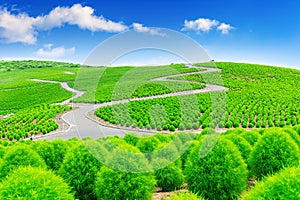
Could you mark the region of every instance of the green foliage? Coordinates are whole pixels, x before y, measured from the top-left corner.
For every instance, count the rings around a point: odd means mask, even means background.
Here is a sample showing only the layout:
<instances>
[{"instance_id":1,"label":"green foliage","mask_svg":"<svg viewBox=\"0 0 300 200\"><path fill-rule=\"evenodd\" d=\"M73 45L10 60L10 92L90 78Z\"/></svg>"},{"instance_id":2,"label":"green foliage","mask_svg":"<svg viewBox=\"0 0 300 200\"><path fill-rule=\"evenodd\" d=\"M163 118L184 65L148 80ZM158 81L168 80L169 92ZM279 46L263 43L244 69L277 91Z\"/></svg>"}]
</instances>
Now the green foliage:
<instances>
[{"instance_id":1,"label":"green foliage","mask_svg":"<svg viewBox=\"0 0 300 200\"><path fill-rule=\"evenodd\" d=\"M0 178L3 178L8 175L10 171L12 171L21 166L25 166L42 167L46 168L46 165L42 158L34 151L28 146L24 145L15 145L8 148L7 148L6 152L0 165Z\"/></svg>"},{"instance_id":2,"label":"green foliage","mask_svg":"<svg viewBox=\"0 0 300 200\"><path fill-rule=\"evenodd\" d=\"M157 149L160 143L161 143L156 137L150 136L146 136L141 138L140 139L137 144L136 146L137 146L139 150L143 153L148 153L152 152L156 149Z\"/></svg>"},{"instance_id":3,"label":"green foliage","mask_svg":"<svg viewBox=\"0 0 300 200\"><path fill-rule=\"evenodd\" d=\"M178 192L174 194L170 197L166 198L166 200L203 200L205 199L201 198L194 194L189 192Z\"/></svg>"},{"instance_id":4,"label":"green foliage","mask_svg":"<svg viewBox=\"0 0 300 200\"><path fill-rule=\"evenodd\" d=\"M300 137L300 125L296 125L298 126L294 126L293 128L298 134Z\"/></svg>"},{"instance_id":5,"label":"green foliage","mask_svg":"<svg viewBox=\"0 0 300 200\"><path fill-rule=\"evenodd\" d=\"M152 82L141 85L132 95L132 97L139 97L152 96L162 94L167 94L169 93L182 91L194 89L201 89L205 87L205 85L204 84L188 83L172 81L152 81Z\"/></svg>"},{"instance_id":6,"label":"green foliage","mask_svg":"<svg viewBox=\"0 0 300 200\"><path fill-rule=\"evenodd\" d=\"M139 140L139 138L137 134L133 133L129 133L124 136L124 141L125 141L129 144L135 146L136 146Z\"/></svg>"},{"instance_id":7,"label":"green foliage","mask_svg":"<svg viewBox=\"0 0 300 200\"><path fill-rule=\"evenodd\" d=\"M71 107L64 105L40 105L33 108L24 109L7 118L0 120L0 138L6 138L10 140L17 140L27 138L33 135L45 134L55 130L58 128L58 124L52 119L57 115L71 109Z\"/></svg>"},{"instance_id":8,"label":"green foliage","mask_svg":"<svg viewBox=\"0 0 300 200\"><path fill-rule=\"evenodd\" d=\"M195 193L203 195L203 197L210 199L236 199L240 192L245 189L247 180L247 170L245 162L244 162L240 153L236 146L231 141L220 138L213 147L216 135L207 135L205 141L204 139L193 148L186 164L185 172L186 180L188 184L189 190ZM204 158L200 152L201 147L203 151L210 151Z\"/></svg>"},{"instance_id":9,"label":"green foliage","mask_svg":"<svg viewBox=\"0 0 300 200\"><path fill-rule=\"evenodd\" d=\"M150 81L151 79L167 75L197 71L197 69L187 68L184 64L180 64L175 67L171 66L136 67L115 67L99 68L91 71L89 68L81 69L79 76L76 80L75 88L78 89L87 91L87 93L73 101L78 102L94 102L99 103L113 101L111 100L127 99L133 97L141 97L169 93L172 91L177 91L188 90L192 88L203 88L203 84L193 84L170 81ZM89 87L93 85L97 87L95 92L90 90L94 89ZM89 83L88 81L92 79L96 79Z\"/></svg>"},{"instance_id":10,"label":"green foliage","mask_svg":"<svg viewBox=\"0 0 300 200\"><path fill-rule=\"evenodd\" d=\"M144 155L138 152L139 151L134 152L119 148L114 150L108 160L107 166L103 166L97 175L95 186L95 193L98 199L105 199L109 200L114 199L152 199L152 194L154 190L156 182L155 181L155 177L150 173L151 169L147 160Z\"/></svg>"},{"instance_id":11,"label":"green foliage","mask_svg":"<svg viewBox=\"0 0 300 200\"><path fill-rule=\"evenodd\" d=\"M250 154L252 150L252 148L250 144L241 136L237 134L229 134L224 136L224 139L227 139L233 142L241 153L242 156L246 164L248 165L248 159Z\"/></svg>"},{"instance_id":12,"label":"green foliage","mask_svg":"<svg viewBox=\"0 0 300 200\"><path fill-rule=\"evenodd\" d=\"M179 167L174 163L169 164L169 161L162 159L157 158L157 159L152 160L151 164L154 170L156 171L154 171L157 183L157 186L162 188L163 191L172 191L180 188L182 185L184 181L184 176L182 171L180 167Z\"/></svg>"},{"instance_id":13,"label":"green foliage","mask_svg":"<svg viewBox=\"0 0 300 200\"><path fill-rule=\"evenodd\" d=\"M286 128L288 127L284 128L283 127L283 131L288 134L291 138L297 145L300 151L300 137L297 133L296 131L291 128Z\"/></svg>"},{"instance_id":14,"label":"green foliage","mask_svg":"<svg viewBox=\"0 0 300 200\"><path fill-rule=\"evenodd\" d=\"M290 138L288 134L283 132L279 129L270 129L269 131L265 132L259 141L255 145L251 153L249 158L249 162L251 173L259 178L276 172L280 170L285 167L294 166L299 165L300 157L299 153L299 149L295 142Z\"/></svg>"},{"instance_id":15,"label":"green foliage","mask_svg":"<svg viewBox=\"0 0 300 200\"><path fill-rule=\"evenodd\" d=\"M299 199L300 195L300 168L298 167L290 167L292 168L287 168L269 177L265 177L262 181L258 182L252 189L241 198L242 200L246 200L269 199Z\"/></svg>"},{"instance_id":16,"label":"green foliage","mask_svg":"<svg viewBox=\"0 0 300 200\"><path fill-rule=\"evenodd\" d=\"M6 148L4 146L0 145L0 160L2 158L6 151Z\"/></svg>"},{"instance_id":17,"label":"green foliage","mask_svg":"<svg viewBox=\"0 0 300 200\"><path fill-rule=\"evenodd\" d=\"M9 70L10 71L14 71L21 70L39 68L37 69L44 68L53 68L57 67L64 68L77 68L81 65L77 64L75 64L63 62L48 61L34 60L22 60L10 61L6 61L2 60L1 62L0 60L0 72Z\"/></svg>"},{"instance_id":18,"label":"green foliage","mask_svg":"<svg viewBox=\"0 0 300 200\"><path fill-rule=\"evenodd\" d=\"M71 187L75 193L75 197L81 199L96 199L96 198L93 192L93 187L95 179L96 174L100 169L102 165L88 150L83 144L75 146L73 149L70 149L66 156L64 161L58 173Z\"/></svg>"},{"instance_id":19,"label":"green foliage","mask_svg":"<svg viewBox=\"0 0 300 200\"><path fill-rule=\"evenodd\" d=\"M61 140L55 139L57 140L55 140L51 142L46 140L42 141L37 141L32 144L32 147L44 160L49 169L51 169L55 171L58 171L64 159L67 149L66 143Z\"/></svg>"},{"instance_id":20,"label":"green foliage","mask_svg":"<svg viewBox=\"0 0 300 200\"><path fill-rule=\"evenodd\" d=\"M172 77L178 79L185 79L190 81L203 82L224 85L219 81L222 77L225 87L230 88L226 93L226 111L215 114L219 111L221 111L224 105L214 108L212 113L210 94L196 94L199 104L194 107L187 104L183 103L187 110L185 111L189 117L181 119L183 109L182 102L192 102L184 99L192 98L190 97L180 98L180 104L177 97L171 97L159 99L153 99L145 101L132 101L127 104L110 106L101 108L96 112L97 116L113 124L126 124L144 128L150 125L152 129L157 129L173 130L173 127L180 130L204 128L209 127L229 128L233 127L238 128L264 128L275 127L294 126L300 123L300 111L299 107L300 91L299 87L300 75L299 70L274 67L251 64L235 63L216 63L217 67L223 70L220 72L206 73L197 75L193 74L181 77ZM155 105L160 105L164 108L165 114L159 114L165 119L152 120L148 111ZM215 99L219 103L225 97L221 95ZM115 112L112 114L112 107ZM124 119L126 123L122 122Z\"/></svg>"},{"instance_id":21,"label":"green foliage","mask_svg":"<svg viewBox=\"0 0 300 200\"><path fill-rule=\"evenodd\" d=\"M27 166L29 167L23 167L19 168L14 171L1 183L0 188L0 199L30 199L34 200L49 199L59 199L70 200L74 199L74 195L70 193L70 187L66 184L62 178L57 176L52 172L42 168L38 168Z\"/></svg>"},{"instance_id":22,"label":"green foliage","mask_svg":"<svg viewBox=\"0 0 300 200\"><path fill-rule=\"evenodd\" d=\"M246 139L248 143L252 146L254 146L256 142L260 139L261 136L259 132L254 130L250 131L247 131L242 133L241 136L245 139Z\"/></svg>"}]
</instances>

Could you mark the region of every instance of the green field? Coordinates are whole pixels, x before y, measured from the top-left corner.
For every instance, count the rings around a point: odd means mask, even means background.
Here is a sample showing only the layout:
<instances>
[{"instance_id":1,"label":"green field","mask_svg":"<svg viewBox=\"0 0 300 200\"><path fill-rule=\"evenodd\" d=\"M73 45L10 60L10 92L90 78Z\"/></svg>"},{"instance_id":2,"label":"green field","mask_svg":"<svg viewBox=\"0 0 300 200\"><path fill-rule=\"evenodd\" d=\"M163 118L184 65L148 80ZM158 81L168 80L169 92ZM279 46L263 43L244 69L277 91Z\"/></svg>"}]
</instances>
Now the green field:
<instances>
[{"instance_id":1,"label":"green field","mask_svg":"<svg viewBox=\"0 0 300 200\"><path fill-rule=\"evenodd\" d=\"M202 200L217 199L223 200L232 199L248 200L265 199L298 199L300 188L300 74L300 70L250 64L224 62L199 64L200 68L188 68L181 64L166 66L97 68L66 63L42 61L1 61L0 67L0 199L108 199L152 199L156 191L170 192L171 196L165 199L198 199ZM133 99L128 103L106 106L95 111L96 115L109 123L130 128L165 131L170 134L157 133L150 136L138 136L134 134L127 134L122 137L106 137L95 140L88 138L81 140L74 138L69 140L39 141L25 140L34 135L41 135L50 133L58 129L57 119L59 115L70 111L73 107L55 104L70 98L73 94L63 89L59 84L36 82L29 79L36 79L67 82L69 86L86 93L73 101L80 102L99 103L132 98L148 97L176 92L203 89L210 84L225 86L229 90L188 95L175 96L137 101ZM219 68L220 72L201 73L203 66ZM221 134L210 128L230 129ZM158 80L154 78L179 74L164 80ZM200 134L179 132L179 131L192 130ZM183 74L193 72L197 74ZM253 129L247 131L243 128Z\"/></svg>"},{"instance_id":2,"label":"green field","mask_svg":"<svg viewBox=\"0 0 300 200\"><path fill-rule=\"evenodd\" d=\"M217 67L223 70L218 72L204 74L188 75L180 77L176 77L176 79L194 81L201 83L206 83L220 84L219 76L221 76L225 87L230 88L226 93L226 111L217 116L211 112L211 96L208 94L197 94L199 108L191 106L187 112L191 114L189 119L181 119L182 109L179 105L177 97L131 102L127 105L117 105L113 107L105 107L96 111L96 115L111 123L144 128L158 129L173 130L178 128L179 130L195 128L196 129L210 127L229 128L233 127L254 128L260 128L292 126L300 123L300 107L299 103L300 97L300 70L250 64L228 63L216 63ZM147 112L151 107L158 104L164 106L166 111L165 123L161 122L157 124L155 119ZM181 100L189 102L188 97L184 97L188 100ZM124 110L129 110L129 112L124 112Z\"/></svg>"}]
</instances>

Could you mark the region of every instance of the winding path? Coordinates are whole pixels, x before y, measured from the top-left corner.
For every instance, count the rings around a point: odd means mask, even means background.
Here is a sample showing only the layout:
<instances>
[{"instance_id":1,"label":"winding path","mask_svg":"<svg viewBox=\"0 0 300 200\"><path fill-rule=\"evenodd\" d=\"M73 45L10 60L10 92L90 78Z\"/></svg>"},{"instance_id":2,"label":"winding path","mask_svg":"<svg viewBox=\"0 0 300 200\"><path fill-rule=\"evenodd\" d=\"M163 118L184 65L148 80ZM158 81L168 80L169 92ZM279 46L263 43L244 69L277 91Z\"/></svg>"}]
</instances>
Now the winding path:
<instances>
[{"instance_id":1,"label":"winding path","mask_svg":"<svg viewBox=\"0 0 300 200\"><path fill-rule=\"evenodd\" d=\"M228 89L228 88L222 86L210 84L206 84L206 88L200 89L190 90L146 97L127 99L120 100L114 101L98 104L76 103L69 103L73 99L81 96L86 92L76 90L68 86L67 82L47 81L49 80L30 79L39 82L45 82L49 83L60 84L62 88L73 93L74 95L73 97L61 103L62 104L67 104L72 105L75 109L63 115L62 118L69 125L69 129L61 133L49 134L41 136L38 136L34 139L41 140L47 139L49 140L56 139L54 138L69 139L75 137L81 139L86 137L90 137L95 139L100 137L111 136L121 136L129 132L134 132L139 135L148 134L152 134L156 131L146 131L125 129L121 128L104 126L98 122L98 118L94 115L94 111L99 108L110 105L114 105L122 103L127 103L130 101L136 101L153 99L158 98L162 98L174 96L180 96L185 95L202 93L216 91L224 91ZM177 74L160 77L152 79L152 81L164 81L169 80L168 78L172 77L176 77L184 75L193 74L213 72L220 72L221 70L217 68L203 68L204 70L196 72L187 73L181 74ZM187 67L194 68L201 68L196 66L190 65L186 65Z\"/></svg>"}]
</instances>

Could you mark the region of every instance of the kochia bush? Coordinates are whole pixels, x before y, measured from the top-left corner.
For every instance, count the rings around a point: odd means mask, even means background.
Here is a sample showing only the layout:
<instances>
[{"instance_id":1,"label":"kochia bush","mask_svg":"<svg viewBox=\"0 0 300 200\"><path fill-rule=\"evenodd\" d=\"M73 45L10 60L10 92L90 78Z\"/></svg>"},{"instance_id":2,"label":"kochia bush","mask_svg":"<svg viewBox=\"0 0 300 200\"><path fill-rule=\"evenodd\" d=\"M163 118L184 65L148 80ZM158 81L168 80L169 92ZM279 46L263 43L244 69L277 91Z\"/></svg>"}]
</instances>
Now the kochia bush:
<instances>
[{"instance_id":1,"label":"kochia bush","mask_svg":"<svg viewBox=\"0 0 300 200\"><path fill-rule=\"evenodd\" d=\"M237 134L229 134L224 136L224 139L227 139L233 142L241 153L242 156L246 164L248 164L248 161L247 161L252 150L252 148L250 144L241 136Z\"/></svg>"},{"instance_id":2,"label":"kochia bush","mask_svg":"<svg viewBox=\"0 0 300 200\"><path fill-rule=\"evenodd\" d=\"M73 194L70 192L70 188L64 181L61 177L57 176L52 172L42 168L36 168L28 166L29 167L23 167L19 168L14 171L1 183L0 188L0 199L31 199L35 200L46 199L56 199L73 200L74 198Z\"/></svg>"},{"instance_id":3,"label":"kochia bush","mask_svg":"<svg viewBox=\"0 0 300 200\"><path fill-rule=\"evenodd\" d=\"M236 198L239 194L239 193L245 189L247 180L247 167L238 149L231 141L221 138L213 145L216 140L215 135L207 135L205 141L204 139L195 145L191 151L186 164L185 171L186 179L188 184L189 190L194 193L203 195L204 198L211 199L229 199ZM209 151L205 157L200 156L200 149Z\"/></svg>"},{"instance_id":4,"label":"kochia bush","mask_svg":"<svg viewBox=\"0 0 300 200\"><path fill-rule=\"evenodd\" d=\"M157 186L162 188L163 191L172 191L181 187L184 181L184 176L181 167L179 167L173 163L170 164L169 161L162 159L154 159L151 164L154 170L156 171L154 171L157 183Z\"/></svg>"},{"instance_id":5,"label":"kochia bush","mask_svg":"<svg viewBox=\"0 0 300 200\"><path fill-rule=\"evenodd\" d=\"M93 192L93 188L96 174L100 169L102 165L96 158L95 156L91 154L87 148L82 144L80 144L69 150L61 167L58 173L61 177L63 177L70 186L75 193L75 197L79 199L96 199L96 198Z\"/></svg>"},{"instance_id":6,"label":"kochia bush","mask_svg":"<svg viewBox=\"0 0 300 200\"><path fill-rule=\"evenodd\" d=\"M46 165L43 159L34 151L28 146L26 145L15 145L8 148L3 158L3 160L0 165L0 178L2 178L6 176L11 171L21 166L25 166L42 167L46 168Z\"/></svg>"},{"instance_id":7,"label":"kochia bush","mask_svg":"<svg viewBox=\"0 0 300 200\"><path fill-rule=\"evenodd\" d=\"M51 142L46 140L42 141L37 141L32 144L32 149L34 149L44 160L48 167L48 168L53 170L58 171L62 163L64 158L67 151L67 146L65 142L61 140L55 140Z\"/></svg>"},{"instance_id":8,"label":"kochia bush","mask_svg":"<svg viewBox=\"0 0 300 200\"><path fill-rule=\"evenodd\" d=\"M272 176L264 178L262 181L257 183L246 195L242 197L242 200L246 200L269 199L299 199L300 195L300 168L298 167L290 167L292 168L287 168L277 173Z\"/></svg>"},{"instance_id":9,"label":"kochia bush","mask_svg":"<svg viewBox=\"0 0 300 200\"><path fill-rule=\"evenodd\" d=\"M152 195L156 184L155 177L150 171L153 170L149 166L149 164L145 156L134 148L129 149L127 150L123 148L118 148L113 151L107 162L107 166L103 166L97 175L94 190L96 195L98 199L108 200L115 199L152 199Z\"/></svg>"},{"instance_id":10,"label":"kochia bush","mask_svg":"<svg viewBox=\"0 0 300 200\"><path fill-rule=\"evenodd\" d=\"M255 143L260 139L261 135L258 131L253 130L251 131L246 131L241 134L240 135L245 139L246 139L248 143L252 146L254 146Z\"/></svg>"},{"instance_id":11,"label":"kochia bush","mask_svg":"<svg viewBox=\"0 0 300 200\"><path fill-rule=\"evenodd\" d=\"M280 170L284 167L295 166L299 165L300 156L298 147L295 142L291 139L289 135L283 132L279 129L274 129L265 132L259 141L255 145L253 150L250 155L249 159L249 163L252 175L260 178L264 176L271 174L269 173L274 173Z\"/></svg>"}]
</instances>

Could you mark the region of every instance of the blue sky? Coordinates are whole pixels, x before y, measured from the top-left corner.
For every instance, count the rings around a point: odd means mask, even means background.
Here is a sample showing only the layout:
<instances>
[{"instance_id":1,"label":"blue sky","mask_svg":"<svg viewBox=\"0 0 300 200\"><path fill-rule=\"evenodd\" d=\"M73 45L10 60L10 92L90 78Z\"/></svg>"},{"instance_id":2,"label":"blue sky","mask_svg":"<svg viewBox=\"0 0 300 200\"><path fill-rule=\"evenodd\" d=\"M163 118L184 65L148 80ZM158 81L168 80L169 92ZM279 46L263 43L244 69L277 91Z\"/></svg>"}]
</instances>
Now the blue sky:
<instances>
[{"instance_id":1,"label":"blue sky","mask_svg":"<svg viewBox=\"0 0 300 200\"><path fill-rule=\"evenodd\" d=\"M181 0L128 0L66 1L62 0L40 1L9 0L0 2L0 59L50 59L82 63L94 47L108 38L126 30L134 29L138 31L151 33L152 27L168 28L185 34L193 39L203 46L211 58L220 61L230 61L259 63L300 68L300 62L298 58L300 47L300 1L296 0L283 1L279 0L192 0L185 1ZM157 53L153 54L158 57Z\"/></svg>"}]
</instances>

